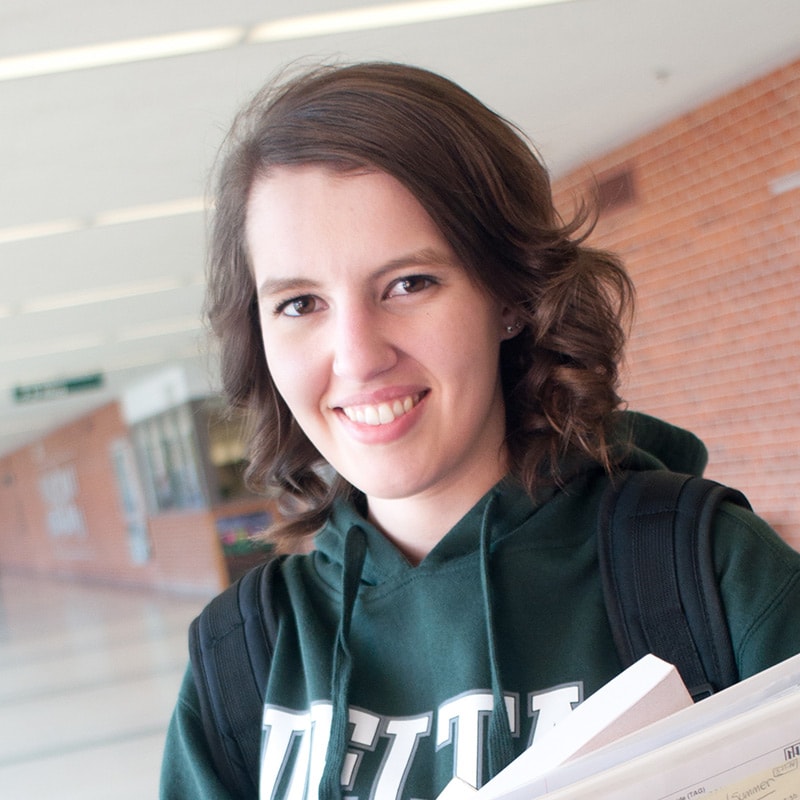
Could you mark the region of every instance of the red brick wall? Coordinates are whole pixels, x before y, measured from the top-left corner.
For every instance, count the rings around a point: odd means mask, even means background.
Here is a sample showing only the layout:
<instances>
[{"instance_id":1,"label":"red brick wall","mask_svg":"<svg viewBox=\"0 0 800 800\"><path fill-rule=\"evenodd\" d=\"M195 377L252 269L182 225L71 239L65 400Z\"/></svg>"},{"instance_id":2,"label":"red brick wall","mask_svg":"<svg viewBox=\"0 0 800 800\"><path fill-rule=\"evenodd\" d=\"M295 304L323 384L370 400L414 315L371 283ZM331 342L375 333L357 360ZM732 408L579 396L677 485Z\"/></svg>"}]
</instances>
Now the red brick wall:
<instances>
[{"instance_id":1,"label":"red brick wall","mask_svg":"<svg viewBox=\"0 0 800 800\"><path fill-rule=\"evenodd\" d=\"M557 203L567 217L576 197L591 192L593 185L625 169L631 172L635 199L603 213L589 243L621 253L638 289L638 309L629 349L625 395L630 407L660 416L697 432L711 452L707 475L745 490L755 508L794 546L800 548L800 187L777 193L770 183L789 176L800 177L800 60L705 105L596 160L555 182Z\"/></svg>"},{"instance_id":2,"label":"red brick wall","mask_svg":"<svg viewBox=\"0 0 800 800\"><path fill-rule=\"evenodd\" d=\"M0 568L23 570L59 576L108 581L116 583L204 593L215 592L228 582L212 511L174 513L150 518L147 525L153 551L146 563L135 563L131 555L111 454L112 443L128 435L117 404L111 404L57 430L36 443L0 459ZM61 502L53 505L44 486L49 481L63 482L50 492L62 496ZM63 481L69 484L64 501Z\"/></svg>"}]
</instances>

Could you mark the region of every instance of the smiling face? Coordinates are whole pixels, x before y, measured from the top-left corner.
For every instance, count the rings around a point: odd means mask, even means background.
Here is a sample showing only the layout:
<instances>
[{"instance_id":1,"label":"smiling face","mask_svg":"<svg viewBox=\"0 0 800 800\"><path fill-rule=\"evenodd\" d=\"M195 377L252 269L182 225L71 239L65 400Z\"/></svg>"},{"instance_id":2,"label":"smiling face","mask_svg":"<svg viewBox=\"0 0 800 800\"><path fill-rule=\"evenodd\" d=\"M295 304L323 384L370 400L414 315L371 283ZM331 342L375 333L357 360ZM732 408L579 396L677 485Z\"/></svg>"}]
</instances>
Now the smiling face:
<instances>
[{"instance_id":1,"label":"smiling face","mask_svg":"<svg viewBox=\"0 0 800 800\"><path fill-rule=\"evenodd\" d=\"M460 516L505 473L505 412L499 376L499 347L508 334L509 313L468 277L437 227L413 195L395 179L382 172L343 173L316 166L278 167L254 183L248 204L247 238L258 295L265 355L275 385L308 438L341 475L367 495L371 508L381 500L429 499L458 509Z\"/></svg>"}]
</instances>

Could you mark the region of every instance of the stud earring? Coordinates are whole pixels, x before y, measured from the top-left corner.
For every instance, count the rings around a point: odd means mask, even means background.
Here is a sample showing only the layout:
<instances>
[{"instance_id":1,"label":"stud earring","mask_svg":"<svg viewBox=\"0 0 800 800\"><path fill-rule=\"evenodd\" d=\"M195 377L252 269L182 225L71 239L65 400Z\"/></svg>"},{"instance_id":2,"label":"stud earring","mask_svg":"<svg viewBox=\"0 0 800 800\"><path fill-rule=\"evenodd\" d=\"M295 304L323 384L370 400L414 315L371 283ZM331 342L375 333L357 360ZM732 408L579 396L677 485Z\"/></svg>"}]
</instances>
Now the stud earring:
<instances>
[{"instance_id":1,"label":"stud earring","mask_svg":"<svg viewBox=\"0 0 800 800\"><path fill-rule=\"evenodd\" d=\"M514 333L515 331L519 331L523 325L518 321L512 325L506 325L506 332L510 334Z\"/></svg>"}]
</instances>

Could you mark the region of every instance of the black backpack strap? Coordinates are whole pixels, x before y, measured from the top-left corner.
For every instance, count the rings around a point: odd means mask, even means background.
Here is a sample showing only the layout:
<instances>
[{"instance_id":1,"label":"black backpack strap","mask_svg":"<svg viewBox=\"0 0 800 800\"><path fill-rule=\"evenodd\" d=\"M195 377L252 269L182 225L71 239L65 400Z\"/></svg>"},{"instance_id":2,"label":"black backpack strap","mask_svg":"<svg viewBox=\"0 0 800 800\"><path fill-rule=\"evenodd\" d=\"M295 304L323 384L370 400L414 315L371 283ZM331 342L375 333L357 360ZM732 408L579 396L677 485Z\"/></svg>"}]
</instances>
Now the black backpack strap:
<instances>
[{"instance_id":1,"label":"black backpack strap","mask_svg":"<svg viewBox=\"0 0 800 800\"><path fill-rule=\"evenodd\" d=\"M695 701L738 681L738 672L713 563L711 527L716 511L723 499L750 508L743 494L707 479L660 470L634 472L614 479L605 494L600 511L598 544L601 574L608 616L622 662L626 667L649 652L676 666Z\"/></svg>"},{"instance_id":2,"label":"black backpack strap","mask_svg":"<svg viewBox=\"0 0 800 800\"><path fill-rule=\"evenodd\" d=\"M205 733L217 771L222 781L241 798L258 796L258 780L264 696L277 634L277 625L271 600L273 576L281 559L274 559L248 572L207 605L189 628L189 650Z\"/></svg>"}]
</instances>

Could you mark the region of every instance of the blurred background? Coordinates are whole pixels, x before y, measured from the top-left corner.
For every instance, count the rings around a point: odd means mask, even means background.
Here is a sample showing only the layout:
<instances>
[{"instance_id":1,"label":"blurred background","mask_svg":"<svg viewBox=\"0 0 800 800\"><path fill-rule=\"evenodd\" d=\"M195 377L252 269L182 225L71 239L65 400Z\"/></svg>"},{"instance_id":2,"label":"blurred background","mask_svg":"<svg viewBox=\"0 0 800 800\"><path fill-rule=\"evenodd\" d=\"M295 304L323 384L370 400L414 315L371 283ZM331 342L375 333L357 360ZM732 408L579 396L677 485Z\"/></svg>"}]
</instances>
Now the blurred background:
<instances>
[{"instance_id":1,"label":"blurred background","mask_svg":"<svg viewBox=\"0 0 800 800\"><path fill-rule=\"evenodd\" d=\"M428 0L383 4L353 0L138 0L0 0L0 686L0 783L4 797L153 797L160 744L185 658L185 626L204 601L267 551L254 537L276 514L270 499L250 496L242 485L243 449L240 425L226 418L217 398L217 368L201 322L208 179L216 152L235 110L286 63L383 59L415 63L450 76L526 132L550 169L559 206L567 217L583 197L599 199L601 219L589 242L621 252L638 286L639 303L626 365L624 394L630 406L694 430L710 448L709 476L744 489L756 509L795 547L800 547L800 8L796 0Z\"/></svg>"}]
</instances>

